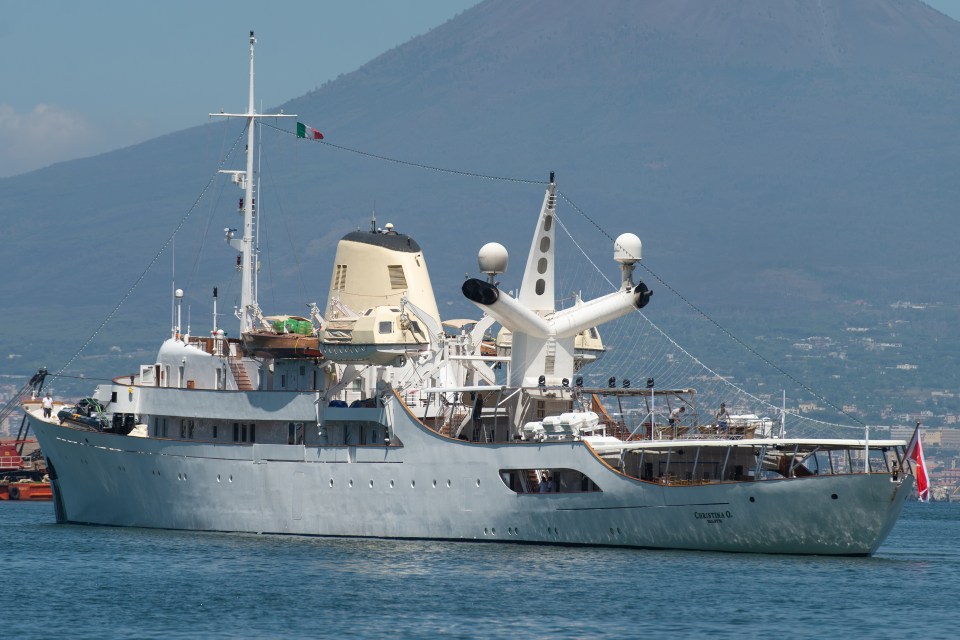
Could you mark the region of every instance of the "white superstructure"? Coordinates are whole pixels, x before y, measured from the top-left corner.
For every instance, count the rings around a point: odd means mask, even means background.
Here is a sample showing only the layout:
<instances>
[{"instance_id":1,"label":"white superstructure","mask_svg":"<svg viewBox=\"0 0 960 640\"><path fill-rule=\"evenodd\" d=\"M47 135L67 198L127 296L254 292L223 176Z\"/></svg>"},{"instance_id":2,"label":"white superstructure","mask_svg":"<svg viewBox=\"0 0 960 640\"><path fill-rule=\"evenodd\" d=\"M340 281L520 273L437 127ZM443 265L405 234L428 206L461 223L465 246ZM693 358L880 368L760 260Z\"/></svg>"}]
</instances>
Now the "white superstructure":
<instances>
[{"instance_id":1,"label":"white superstructure","mask_svg":"<svg viewBox=\"0 0 960 640\"><path fill-rule=\"evenodd\" d=\"M507 252L495 242L482 247L479 264L487 279L467 279L462 292L485 313L477 323L457 321L458 332L444 332L421 245L392 226L348 233L339 243L324 314L315 305L310 318L262 316L256 300L253 183L253 36L251 32L250 104L246 113L251 129L246 172L231 172L245 192L244 231L239 243L244 279L240 318L242 338L185 336L178 328L161 346L155 361L97 388L90 401L45 420L38 402L23 405L50 468L58 522L219 531L605 545L756 552L867 555L875 551L892 527L913 484L900 441L773 439L769 428L748 421L719 425L664 425L651 410L646 423L629 430L609 418L602 399L692 403L693 389L588 389L575 377L579 347L602 351L595 328L647 305L652 292L632 275L642 247L636 235L622 234L613 245L622 285L608 295L557 310L554 291L556 181L550 176L517 297L500 290L494 279L508 268ZM509 356L493 354L483 338L496 322L512 337Z\"/></svg>"}]
</instances>

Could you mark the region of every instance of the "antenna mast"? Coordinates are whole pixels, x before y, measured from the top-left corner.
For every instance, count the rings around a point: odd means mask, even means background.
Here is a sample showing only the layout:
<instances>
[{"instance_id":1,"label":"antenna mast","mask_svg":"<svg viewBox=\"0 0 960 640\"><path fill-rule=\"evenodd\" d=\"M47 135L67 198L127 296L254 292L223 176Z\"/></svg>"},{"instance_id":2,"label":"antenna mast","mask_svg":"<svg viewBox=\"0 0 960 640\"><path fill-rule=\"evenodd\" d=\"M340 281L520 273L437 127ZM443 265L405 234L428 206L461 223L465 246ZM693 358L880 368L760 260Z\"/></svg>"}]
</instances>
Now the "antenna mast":
<instances>
[{"instance_id":1,"label":"antenna mast","mask_svg":"<svg viewBox=\"0 0 960 640\"><path fill-rule=\"evenodd\" d=\"M247 124L246 171L226 170L220 172L231 174L233 182L244 190L242 212L244 220L242 238L235 238L232 229L226 229L226 238L229 244L240 252L241 282L241 300L237 315L240 321L240 333L246 332L252 328L259 309L254 281L257 271L255 263L257 259L254 244L256 233L256 215L253 174L255 135L255 122L257 118L272 117L296 117L296 114L257 114L255 110L254 93L254 47L256 43L254 32L250 31L249 39L250 51L249 86L248 108L246 113L217 113L208 115L215 116L246 118Z\"/></svg>"}]
</instances>

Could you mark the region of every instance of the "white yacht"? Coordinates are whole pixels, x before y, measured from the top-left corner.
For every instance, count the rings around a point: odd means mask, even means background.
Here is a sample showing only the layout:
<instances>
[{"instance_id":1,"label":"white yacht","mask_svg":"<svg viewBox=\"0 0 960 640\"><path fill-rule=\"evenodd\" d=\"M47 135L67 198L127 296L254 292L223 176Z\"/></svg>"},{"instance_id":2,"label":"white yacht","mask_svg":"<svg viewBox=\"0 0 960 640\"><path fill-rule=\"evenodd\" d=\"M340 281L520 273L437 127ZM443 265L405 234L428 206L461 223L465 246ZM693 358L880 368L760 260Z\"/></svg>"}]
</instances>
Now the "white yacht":
<instances>
[{"instance_id":1,"label":"white yacht","mask_svg":"<svg viewBox=\"0 0 960 640\"><path fill-rule=\"evenodd\" d=\"M445 332L420 243L391 226L350 233L339 242L325 310L314 305L308 316L263 316L257 302L253 165L255 120L253 85L254 38L251 31L249 105L245 114L249 130L246 170L228 172L245 192L243 237L227 237L241 254L240 338L228 338L215 322L209 337L188 335L179 322L153 360L98 387L91 397L46 419L37 401L24 402L26 418L41 444L53 485L57 522L209 531L586 545L803 554L870 555L892 528L915 482L903 441L786 438L766 421L746 418L721 424L669 424L654 406L695 406L695 390L586 386L578 369L585 348L595 357L604 349L595 328L646 306L653 293L633 275L643 247L635 234L622 234L611 247L620 285L607 295L557 310L554 281L557 186L552 174L539 211L517 296L508 295L495 280L508 269L507 251L494 241L480 248L479 277L466 280L461 291L483 317ZM605 407L610 400L644 405L633 425ZM509 335L508 349L490 348L495 324Z\"/></svg>"}]
</instances>

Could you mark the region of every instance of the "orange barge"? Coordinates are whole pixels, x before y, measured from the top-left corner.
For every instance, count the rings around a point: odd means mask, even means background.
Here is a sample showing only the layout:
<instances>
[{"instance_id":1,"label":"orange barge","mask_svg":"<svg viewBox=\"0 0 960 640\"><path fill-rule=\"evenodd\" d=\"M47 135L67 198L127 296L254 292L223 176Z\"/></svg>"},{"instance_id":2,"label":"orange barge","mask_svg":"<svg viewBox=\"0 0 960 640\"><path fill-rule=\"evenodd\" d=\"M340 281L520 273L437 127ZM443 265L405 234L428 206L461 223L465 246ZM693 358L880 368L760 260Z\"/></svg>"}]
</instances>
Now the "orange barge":
<instances>
[{"instance_id":1,"label":"orange barge","mask_svg":"<svg viewBox=\"0 0 960 640\"><path fill-rule=\"evenodd\" d=\"M16 441L12 442L0 442L0 500L45 501L52 500L52 491L44 462L34 441ZM21 455L25 446L32 451L28 455Z\"/></svg>"},{"instance_id":2,"label":"orange barge","mask_svg":"<svg viewBox=\"0 0 960 640\"><path fill-rule=\"evenodd\" d=\"M52 492L50 482L37 482L29 481L27 482L22 482L0 483L0 500L44 501L48 501L52 500Z\"/></svg>"}]
</instances>

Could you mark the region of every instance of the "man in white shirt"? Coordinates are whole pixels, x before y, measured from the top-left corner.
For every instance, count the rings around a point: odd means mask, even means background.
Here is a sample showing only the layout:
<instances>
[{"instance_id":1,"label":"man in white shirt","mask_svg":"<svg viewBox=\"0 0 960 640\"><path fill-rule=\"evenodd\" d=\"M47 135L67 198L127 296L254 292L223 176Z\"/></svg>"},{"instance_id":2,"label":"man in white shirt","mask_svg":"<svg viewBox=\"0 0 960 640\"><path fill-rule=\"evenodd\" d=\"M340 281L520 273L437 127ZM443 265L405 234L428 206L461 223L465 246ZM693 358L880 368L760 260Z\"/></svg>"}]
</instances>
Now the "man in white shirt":
<instances>
[{"instance_id":1,"label":"man in white shirt","mask_svg":"<svg viewBox=\"0 0 960 640\"><path fill-rule=\"evenodd\" d=\"M42 400L43 418L50 418L52 413L53 401L50 392L48 391Z\"/></svg>"},{"instance_id":2,"label":"man in white shirt","mask_svg":"<svg viewBox=\"0 0 960 640\"><path fill-rule=\"evenodd\" d=\"M677 426L682 418L683 413L685 412L685 406L681 406L674 409L670 412L668 420L671 427Z\"/></svg>"}]
</instances>

